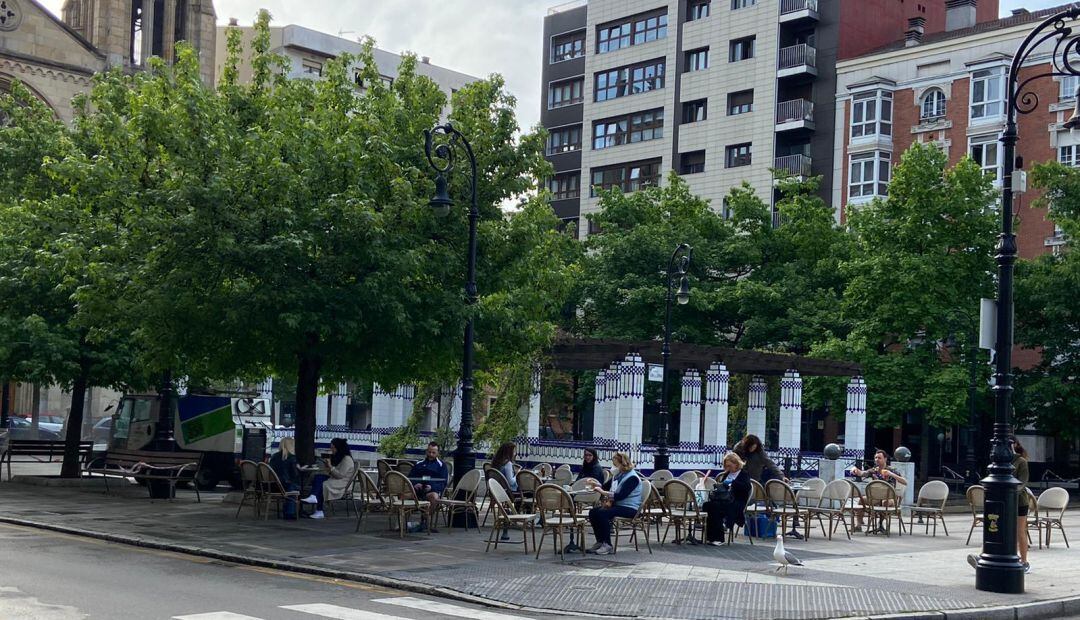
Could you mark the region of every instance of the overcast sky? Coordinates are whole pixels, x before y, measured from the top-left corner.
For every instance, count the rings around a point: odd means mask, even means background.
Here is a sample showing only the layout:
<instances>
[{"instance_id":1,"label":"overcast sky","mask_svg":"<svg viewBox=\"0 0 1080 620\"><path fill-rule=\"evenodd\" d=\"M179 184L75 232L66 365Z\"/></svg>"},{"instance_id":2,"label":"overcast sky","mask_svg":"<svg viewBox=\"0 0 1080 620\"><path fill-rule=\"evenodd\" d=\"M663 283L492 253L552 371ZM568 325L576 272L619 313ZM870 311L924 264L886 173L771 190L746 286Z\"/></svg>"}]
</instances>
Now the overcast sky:
<instances>
[{"instance_id":1,"label":"overcast sky","mask_svg":"<svg viewBox=\"0 0 1080 620\"><path fill-rule=\"evenodd\" d=\"M499 72L506 78L509 90L518 98L518 119L523 128L528 128L539 120L542 21L548 7L562 3L556 0L214 0L220 23L236 16L242 24L250 24L259 8L269 8L277 25L293 23L325 32L350 37L368 34L376 39L378 47L395 52L407 50L430 57L432 63L480 77ZM1002 14L1022 6L1031 10L1066 4L1065 0L1001 0ZM41 0L44 5L58 14L64 0Z\"/></svg>"}]
</instances>

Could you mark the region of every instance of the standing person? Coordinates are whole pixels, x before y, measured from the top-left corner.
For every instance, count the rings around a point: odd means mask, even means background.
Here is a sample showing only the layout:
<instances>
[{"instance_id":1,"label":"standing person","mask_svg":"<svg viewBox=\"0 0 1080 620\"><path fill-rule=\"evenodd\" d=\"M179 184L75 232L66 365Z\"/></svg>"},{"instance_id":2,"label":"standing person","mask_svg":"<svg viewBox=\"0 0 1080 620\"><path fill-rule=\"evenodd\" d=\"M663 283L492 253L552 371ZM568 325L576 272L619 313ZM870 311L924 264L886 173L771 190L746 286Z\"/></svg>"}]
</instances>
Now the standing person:
<instances>
[{"instance_id":1,"label":"standing person","mask_svg":"<svg viewBox=\"0 0 1080 620\"><path fill-rule=\"evenodd\" d=\"M625 453L616 453L612 459L614 467L620 471L600 490L602 506L589 511L589 519L597 542L587 552L605 556L614 552L611 543L612 522L617 517L630 518L635 516L643 501L643 488L633 463Z\"/></svg>"},{"instance_id":2,"label":"standing person","mask_svg":"<svg viewBox=\"0 0 1080 620\"><path fill-rule=\"evenodd\" d=\"M1029 511L1027 484L1030 478L1029 467L1026 450L1016 438L1012 437L1011 441L1014 454L1013 465L1015 469L1014 475L1021 483L1018 493L1018 505L1017 536L1020 559L1026 573L1030 573L1030 565L1028 561L1028 538L1027 519Z\"/></svg>"},{"instance_id":3,"label":"standing person","mask_svg":"<svg viewBox=\"0 0 1080 620\"><path fill-rule=\"evenodd\" d=\"M728 493L721 492L715 495L727 495L727 499L714 501L712 497L701 506L707 514L706 539L709 544L719 545L724 543L725 530L730 529L737 525L745 527L745 511L752 489L749 474L745 471L742 459L735 452L729 452L723 459L723 475L717 478L716 483L717 487L726 487Z\"/></svg>"},{"instance_id":4,"label":"standing person","mask_svg":"<svg viewBox=\"0 0 1080 620\"><path fill-rule=\"evenodd\" d=\"M302 501L308 504L316 504L316 510L310 517L314 519L321 519L325 517L323 510L326 501L331 501L342 498L353 484L356 468L350 449L345 439L339 437L331 440L331 457L323 460L323 473L317 474L314 478L312 486L312 494Z\"/></svg>"},{"instance_id":5,"label":"standing person","mask_svg":"<svg viewBox=\"0 0 1080 620\"><path fill-rule=\"evenodd\" d=\"M298 491L300 487L301 475L297 458L295 454L295 441L293 437L283 437L279 444L279 449L270 459L269 466L277 475L280 480L285 491ZM295 500L290 499L283 504L282 512L284 519L295 519L297 506Z\"/></svg>"},{"instance_id":6,"label":"standing person","mask_svg":"<svg viewBox=\"0 0 1080 620\"><path fill-rule=\"evenodd\" d=\"M498 448L492 461L492 467L500 472L506 480L509 486L510 492L518 492L518 486L514 469L516 445L511 442L505 442Z\"/></svg>"},{"instance_id":7,"label":"standing person","mask_svg":"<svg viewBox=\"0 0 1080 620\"><path fill-rule=\"evenodd\" d=\"M784 474L765 453L760 438L753 434L748 434L732 449L744 462L744 468L750 479L756 480L764 485L768 480L775 479L786 480Z\"/></svg>"},{"instance_id":8,"label":"standing person","mask_svg":"<svg viewBox=\"0 0 1080 620\"><path fill-rule=\"evenodd\" d=\"M576 480L582 480L588 478L594 479L601 484L605 478L604 469L600 463L597 452L591 448L584 448L583 464Z\"/></svg>"},{"instance_id":9,"label":"standing person","mask_svg":"<svg viewBox=\"0 0 1080 620\"><path fill-rule=\"evenodd\" d=\"M441 495L446 487L449 476L449 469L439 457L439 445L435 442L430 442L426 450L425 459L416 463L410 471L409 478L424 478L423 482L414 482L414 488L418 496L423 498L429 502L425 519L430 519L434 510L438 503ZM427 529L426 523L421 523L420 530ZM430 532L437 532L433 523Z\"/></svg>"}]
</instances>

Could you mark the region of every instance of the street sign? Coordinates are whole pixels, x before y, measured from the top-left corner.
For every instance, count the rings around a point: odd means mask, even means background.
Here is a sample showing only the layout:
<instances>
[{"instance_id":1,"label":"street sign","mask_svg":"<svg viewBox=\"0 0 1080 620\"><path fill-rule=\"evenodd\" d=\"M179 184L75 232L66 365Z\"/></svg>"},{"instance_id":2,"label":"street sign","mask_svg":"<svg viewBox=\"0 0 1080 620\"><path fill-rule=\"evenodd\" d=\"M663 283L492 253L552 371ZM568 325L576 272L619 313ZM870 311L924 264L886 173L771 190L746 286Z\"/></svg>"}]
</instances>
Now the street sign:
<instances>
[{"instance_id":1,"label":"street sign","mask_svg":"<svg viewBox=\"0 0 1080 620\"><path fill-rule=\"evenodd\" d=\"M661 365L653 364L648 364L648 380L652 382L663 382L663 368Z\"/></svg>"}]
</instances>

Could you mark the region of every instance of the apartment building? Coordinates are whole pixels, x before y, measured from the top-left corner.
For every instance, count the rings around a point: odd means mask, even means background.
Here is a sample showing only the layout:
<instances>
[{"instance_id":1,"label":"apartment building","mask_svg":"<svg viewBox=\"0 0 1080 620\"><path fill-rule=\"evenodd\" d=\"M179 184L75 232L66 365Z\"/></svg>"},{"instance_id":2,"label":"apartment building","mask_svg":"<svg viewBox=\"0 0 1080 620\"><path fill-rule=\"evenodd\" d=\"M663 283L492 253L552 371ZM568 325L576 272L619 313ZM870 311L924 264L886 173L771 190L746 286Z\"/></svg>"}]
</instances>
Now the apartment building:
<instances>
[{"instance_id":1,"label":"apartment building","mask_svg":"<svg viewBox=\"0 0 1080 620\"><path fill-rule=\"evenodd\" d=\"M291 61L290 78L320 79L326 62L344 53L359 54L362 50L362 44L356 41L292 24L270 29L272 51L285 56ZM417 67L417 73L431 78L448 96L466 84L481 79L453 70L431 64L429 57L421 57ZM249 49L254 35L254 27L240 26L231 18L229 26L218 26L216 65L215 75L220 79L227 56L227 32L229 28L237 28L243 33L245 49ZM382 80L390 85L398 74L398 69L402 56L377 48L372 52ZM243 82L251 79L252 69L249 60L246 54L239 69L239 79ZM363 86L359 74L359 67L355 71L358 88Z\"/></svg>"},{"instance_id":2,"label":"apartment building","mask_svg":"<svg viewBox=\"0 0 1080 620\"><path fill-rule=\"evenodd\" d=\"M696 194L709 199L717 210L731 187L748 181L765 200L774 200L774 168L801 176L822 175L824 197L833 197L836 62L904 38L909 18L922 17L924 33L946 30L946 0L706 0L581 0L552 8L545 19L541 122L550 132L547 155L556 170L550 181L553 209L563 221L578 221L580 234L589 232L584 216L597 210L596 188L619 187L628 192L661 181L670 169L683 174ZM988 0L976 9L976 21L996 18L997 0Z\"/></svg>"}]
</instances>

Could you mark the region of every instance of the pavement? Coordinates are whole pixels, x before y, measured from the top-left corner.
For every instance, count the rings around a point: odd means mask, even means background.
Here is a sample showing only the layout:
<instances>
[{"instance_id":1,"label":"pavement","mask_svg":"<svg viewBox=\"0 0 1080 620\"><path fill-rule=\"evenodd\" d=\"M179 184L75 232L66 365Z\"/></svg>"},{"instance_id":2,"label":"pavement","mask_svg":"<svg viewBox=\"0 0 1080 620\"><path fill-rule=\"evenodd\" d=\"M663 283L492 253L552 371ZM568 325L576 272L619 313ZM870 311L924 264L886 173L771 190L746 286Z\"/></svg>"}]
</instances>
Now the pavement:
<instances>
[{"instance_id":1,"label":"pavement","mask_svg":"<svg viewBox=\"0 0 1080 620\"><path fill-rule=\"evenodd\" d=\"M548 543L537 559L512 546L485 553L484 534L443 528L437 535L409 535L402 541L383 514L369 514L356 534L356 517L340 509L323 521L257 520L247 508L236 518L236 505L223 502L224 494L204 494L200 504L191 492L179 491L176 500L149 500L144 489L134 484L108 495L98 489L51 488L0 482L0 522L32 526L151 548L187 553L222 561L392 588L469 604L482 603L512 612L690 620L720 618L860 618L886 616L897 618L1011 618L1060 617L1080 614L1080 554L1067 549L1056 533L1051 548L1031 548L1032 569L1024 595L1000 595L976 591L966 554L979 552L980 531L976 531L970 546L963 545L971 522L970 515L948 515L949 535L931 536L918 527L913 535L835 537L831 542L812 530L809 541L787 540L785 546L806 564L777 576L772 558L772 541L740 539L730 547L654 545L652 553L623 544L615 556L570 556L562 562ZM1064 522L1068 531L1080 531L1080 511L1068 511Z\"/></svg>"}]
</instances>

